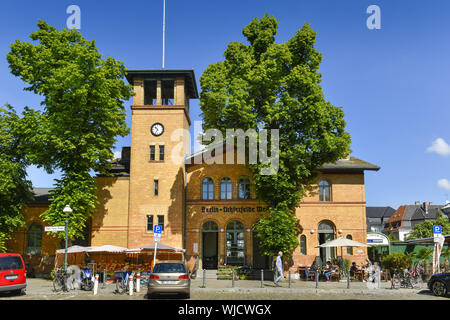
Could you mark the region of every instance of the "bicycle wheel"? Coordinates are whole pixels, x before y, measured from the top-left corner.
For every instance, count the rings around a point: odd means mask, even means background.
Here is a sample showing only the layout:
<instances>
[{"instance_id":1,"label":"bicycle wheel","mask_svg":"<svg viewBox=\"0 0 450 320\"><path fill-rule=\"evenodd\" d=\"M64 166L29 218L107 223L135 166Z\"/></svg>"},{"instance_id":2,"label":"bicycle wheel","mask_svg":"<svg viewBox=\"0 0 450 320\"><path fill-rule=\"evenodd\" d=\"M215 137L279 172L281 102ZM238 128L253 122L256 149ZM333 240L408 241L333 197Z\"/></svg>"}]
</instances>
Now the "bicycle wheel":
<instances>
[{"instance_id":1,"label":"bicycle wheel","mask_svg":"<svg viewBox=\"0 0 450 320\"><path fill-rule=\"evenodd\" d=\"M53 281L53 285L55 293L56 292L58 292L64 289L64 281L63 277L59 276L56 276Z\"/></svg>"}]
</instances>

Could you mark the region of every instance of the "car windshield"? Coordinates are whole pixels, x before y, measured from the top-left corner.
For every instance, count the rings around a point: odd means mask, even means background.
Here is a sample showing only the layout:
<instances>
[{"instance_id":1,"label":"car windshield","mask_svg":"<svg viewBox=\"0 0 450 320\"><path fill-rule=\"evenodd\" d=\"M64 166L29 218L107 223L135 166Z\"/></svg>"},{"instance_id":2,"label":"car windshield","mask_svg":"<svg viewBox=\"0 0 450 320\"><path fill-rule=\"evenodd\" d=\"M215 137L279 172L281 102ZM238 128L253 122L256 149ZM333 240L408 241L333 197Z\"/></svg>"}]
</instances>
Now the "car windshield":
<instances>
[{"instance_id":1,"label":"car windshield","mask_svg":"<svg viewBox=\"0 0 450 320\"><path fill-rule=\"evenodd\" d=\"M4 257L0 257L0 271L14 270L23 269L23 265L21 260L20 257L16 256L6 256Z\"/></svg>"},{"instance_id":2,"label":"car windshield","mask_svg":"<svg viewBox=\"0 0 450 320\"><path fill-rule=\"evenodd\" d=\"M156 264L154 268L153 273L184 273L186 272L185 267L183 264L179 263L163 263L161 264Z\"/></svg>"}]
</instances>

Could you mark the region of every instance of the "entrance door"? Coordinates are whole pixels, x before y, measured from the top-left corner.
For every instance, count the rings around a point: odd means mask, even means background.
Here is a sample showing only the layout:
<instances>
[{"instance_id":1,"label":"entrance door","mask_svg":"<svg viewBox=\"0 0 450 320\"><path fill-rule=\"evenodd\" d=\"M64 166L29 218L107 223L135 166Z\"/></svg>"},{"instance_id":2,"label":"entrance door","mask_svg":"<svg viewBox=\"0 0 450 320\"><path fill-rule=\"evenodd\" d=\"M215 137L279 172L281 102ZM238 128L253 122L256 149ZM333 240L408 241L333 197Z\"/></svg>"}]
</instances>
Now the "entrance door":
<instances>
[{"instance_id":1,"label":"entrance door","mask_svg":"<svg viewBox=\"0 0 450 320\"><path fill-rule=\"evenodd\" d=\"M216 223L212 221L208 221L203 224L202 229L202 265L203 269L217 269L218 261L218 227Z\"/></svg>"},{"instance_id":2,"label":"entrance door","mask_svg":"<svg viewBox=\"0 0 450 320\"><path fill-rule=\"evenodd\" d=\"M226 234L226 265L234 265L241 266L245 264L245 238L244 227L242 223L238 221L232 221L227 225Z\"/></svg>"},{"instance_id":3,"label":"entrance door","mask_svg":"<svg viewBox=\"0 0 450 320\"><path fill-rule=\"evenodd\" d=\"M334 239L335 237L334 233L334 229L331 223L327 222L323 222L319 224L318 231L318 235L319 245L320 245ZM329 247L327 248L320 248L319 250L319 254L323 264L325 265L327 261L329 261L333 263L333 261L335 257L335 248L333 247Z\"/></svg>"},{"instance_id":4,"label":"entrance door","mask_svg":"<svg viewBox=\"0 0 450 320\"><path fill-rule=\"evenodd\" d=\"M270 269L270 262L271 258L270 256L262 255L261 252L261 248L258 237L256 236L256 232L252 231L253 253L253 268L258 269Z\"/></svg>"}]
</instances>

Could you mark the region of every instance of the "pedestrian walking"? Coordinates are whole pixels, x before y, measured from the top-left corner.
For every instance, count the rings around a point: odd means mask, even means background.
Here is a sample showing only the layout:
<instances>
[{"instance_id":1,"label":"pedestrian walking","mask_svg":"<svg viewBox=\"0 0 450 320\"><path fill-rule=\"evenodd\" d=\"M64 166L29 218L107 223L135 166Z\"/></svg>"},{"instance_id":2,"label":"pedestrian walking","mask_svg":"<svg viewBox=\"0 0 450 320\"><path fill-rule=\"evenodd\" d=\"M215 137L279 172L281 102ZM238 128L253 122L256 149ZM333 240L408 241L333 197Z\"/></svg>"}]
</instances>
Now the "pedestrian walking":
<instances>
[{"instance_id":1,"label":"pedestrian walking","mask_svg":"<svg viewBox=\"0 0 450 320\"><path fill-rule=\"evenodd\" d=\"M281 256L282 258L283 253L280 251L277 256L275 265L276 265L277 278L276 279L274 282L274 283L276 287L280 287L280 285L278 283L279 281L282 277L283 276L282 261Z\"/></svg>"}]
</instances>

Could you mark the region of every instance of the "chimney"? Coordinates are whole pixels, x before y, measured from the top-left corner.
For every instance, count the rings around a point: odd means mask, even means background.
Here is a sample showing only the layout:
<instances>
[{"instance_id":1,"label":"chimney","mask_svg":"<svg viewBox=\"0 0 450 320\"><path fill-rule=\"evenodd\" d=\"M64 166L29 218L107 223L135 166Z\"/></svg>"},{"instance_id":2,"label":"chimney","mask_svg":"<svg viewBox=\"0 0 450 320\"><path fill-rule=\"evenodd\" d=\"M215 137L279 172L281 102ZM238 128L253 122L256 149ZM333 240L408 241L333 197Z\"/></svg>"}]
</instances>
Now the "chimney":
<instances>
[{"instance_id":1,"label":"chimney","mask_svg":"<svg viewBox=\"0 0 450 320\"><path fill-rule=\"evenodd\" d=\"M425 212L426 215L428 215L428 202L424 202L423 204L423 208Z\"/></svg>"}]
</instances>

